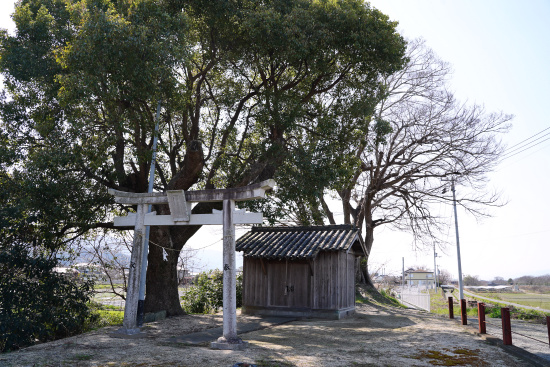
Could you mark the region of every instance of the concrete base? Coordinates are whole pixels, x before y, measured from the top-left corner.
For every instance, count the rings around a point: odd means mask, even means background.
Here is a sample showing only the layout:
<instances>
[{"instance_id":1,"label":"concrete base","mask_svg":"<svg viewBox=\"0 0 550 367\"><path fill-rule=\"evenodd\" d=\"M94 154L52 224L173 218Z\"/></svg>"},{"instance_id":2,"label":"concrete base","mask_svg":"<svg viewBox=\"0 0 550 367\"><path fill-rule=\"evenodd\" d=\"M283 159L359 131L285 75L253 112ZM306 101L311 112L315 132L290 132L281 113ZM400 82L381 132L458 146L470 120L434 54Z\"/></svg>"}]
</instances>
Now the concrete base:
<instances>
[{"instance_id":1,"label":"concrete base","mask_svg":"<svg viewBox=\"0 0 550 367\"><path fill-rule=\"evenodd\" d=\"M109 336L113 338L130 339L138 339L147 337L147 333L141 332L140 328L130 329L125 328L123 327L109 334Z\"/></svg>"},{"instance_id":2,"label":"concrete base","mask_svg":"<svg viewBox=\"0 0 550 367\"><path fill-rule=\"evenodd\" d=\"M229 341L223 337L220 337L217 341L213 342L211 342L211 349L226 350L245 350L248 346L249 343L238 338Z\"/></svg>"},{"instance_id":3,"label":"concrete base","mask_svg":"<svg viewBox=\"0 0 550 367\"><path fill-rule=\"evenodd\" d=\"M319 309L301 308L279 307L242 306L242 314L269 316L294 317L316 318L331 319L339 320L350 316L355 313L355 307L344 308L340 309Z\"/></svg>"}]
</instances>

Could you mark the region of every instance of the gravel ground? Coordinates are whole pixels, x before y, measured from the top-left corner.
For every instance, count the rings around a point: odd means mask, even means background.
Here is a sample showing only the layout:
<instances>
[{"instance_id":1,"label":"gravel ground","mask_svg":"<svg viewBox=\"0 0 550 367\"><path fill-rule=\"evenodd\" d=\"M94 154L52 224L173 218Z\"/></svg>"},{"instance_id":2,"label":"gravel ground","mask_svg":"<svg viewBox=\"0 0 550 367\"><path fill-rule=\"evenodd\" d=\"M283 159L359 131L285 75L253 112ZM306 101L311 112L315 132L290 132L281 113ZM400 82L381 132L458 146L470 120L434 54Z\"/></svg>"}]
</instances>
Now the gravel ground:
<instances>
[{"instance_id":1,"label":"gravel ground","mask_svg":"<svg viewBox=\"0 0 550 367\"><path fill-rule=\"evenodd\" d=\"M542 324L533 323L525 321L511 319L512 335L512 344L544 359L548 361L550 366L550 346L547 326ZM487 334L499 339L502 340L502 320L498 318L486 318L486 328ZM469 317L468 322L470 325L477 328L478 323L478 319L473 317Z\"/></svg>"},{"instance_id":2,"label":"gravel ground","mask_svg":"<svg viewBox=\"0 0 550 367\"><path fill-rule=\"evenodd\" d=\"M356 315L345 320L324 320L306 319L243 334L242 338L250 343L246 351L223 351L210 349L207 345L198 347L186 344L169 342L173 337L221 326L222 315L186 315L148 324L143 329L148 335L146 339L129 340L109 338L109 334L117 328L111 327L65 339L30 347L20 351L0 355L0 366L79 366L231 366L239 362L254 363L262 367L385 366L419 366L442 365L491 366L531 366L526 360L519 359L473 333L470 326L461 326L458 322L417 310L397 308L374 303L358 304ZM253 317L239 316L240 320Z\"/></svg>"}]
</instances>

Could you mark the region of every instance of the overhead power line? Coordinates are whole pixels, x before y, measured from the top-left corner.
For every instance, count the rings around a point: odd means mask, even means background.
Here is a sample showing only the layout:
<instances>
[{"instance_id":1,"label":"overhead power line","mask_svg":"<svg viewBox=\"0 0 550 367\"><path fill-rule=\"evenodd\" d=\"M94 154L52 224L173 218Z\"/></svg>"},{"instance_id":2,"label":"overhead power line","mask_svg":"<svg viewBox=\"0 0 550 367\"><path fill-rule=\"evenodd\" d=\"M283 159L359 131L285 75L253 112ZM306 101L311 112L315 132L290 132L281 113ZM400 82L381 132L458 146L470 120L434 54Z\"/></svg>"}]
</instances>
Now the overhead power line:
<instances>
[{"instance_id":1,"label":"overhead power line","mask_svg":"<svg viewBox=\"0 0 550 367\"><path fill-rule=\"evenodd\" d=\"M503 160L510 158L516 155L526 151L540 144L549 140L550 131L544 134L543 133L550 129L550 126L544 129L526 139L525 139L520 142L515 144L504 151ZM538 136L542 134L542 136Z\"/></svg>"},{"instance_id":2,"label":"overhead power line","mask_svg":"<svg viewBox=\"0 0 550 367\"><path fill-rule=\"evenodd\" d=\"M547 138L535 144L529 146L522 150L516 152L509 155L505 155L503 158L503 160L510 158L516 155L526 151L536 146L549 140L550 140L550 137Z\"/></svg>"},{"instance_id":3,"label":"overhead power line","mask_svg":"<svg viewBox=\"0 0 550 367\"><path fill-rule=\"evenodd\" d=\"M519 150L523 149L536 142L549 135L550 135L550 132L549 132L545 134L536 139L532 140L521 145L514 149L509 149L505 151L505 155L509 155Z\"/></svg>"},{"instance_id":4,"label":"overhead power line","mask_svg":"<svg viewBox=\"0 0 550 367\"><path fill-rule=\"evenodd\" d=\"M550 127L547 127L547 128L543 130L520 142L512 146L507 148L505 151L505 152L509 152L513 148L533 138L550 129Z\"/></svg>"}]
</instances>

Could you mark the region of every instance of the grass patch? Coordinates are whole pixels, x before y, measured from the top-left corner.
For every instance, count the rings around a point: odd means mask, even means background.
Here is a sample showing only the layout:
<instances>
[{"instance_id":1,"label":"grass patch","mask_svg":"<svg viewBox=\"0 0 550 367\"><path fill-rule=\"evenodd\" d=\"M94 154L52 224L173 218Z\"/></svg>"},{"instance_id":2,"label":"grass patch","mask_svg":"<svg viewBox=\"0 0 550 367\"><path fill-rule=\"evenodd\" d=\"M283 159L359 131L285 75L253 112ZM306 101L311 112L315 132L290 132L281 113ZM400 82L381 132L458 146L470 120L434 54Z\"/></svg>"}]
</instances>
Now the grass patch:
<instances>
[{"instance_id":1,"label":"grass patch","mask_svg":"<svg viewBox=\"0 0 550 367\"><path fill-rule=\"evenodd\" d=\"M102 304L98 307L103 310L118 311L122 311L124 310L120 307L112 305L110 305Z\"/></svg>"},{"instance_id":2,"label":"grass patch","mask_svg":"<svg viewBox=\"0 0 550 367\"><path fill-rule=\"evenodd\" d=\"M500 318L501 316L501 308L509 308L510 312L511 319L528 320L532 320L537 322L542 323L546 316L550 316L550 313L546 313L538 310L526 309L518 307L496 302L492 302L479 298L470 296L469 298L472 298L484 303L486 304L485 313L489 316L487 317ZM483 297L491 298L484 294Z\"/></svg>"},{"instance_id":3,"label":"grass patch","mask_svg":"<svg viewBox=\"0 0 550 367\"><path fill-rule=\"evenodd\" d=\"M95 284L94 286L94 290L112 289L112 288L110 284ZM121 288L124 286L121 284L114 284L114 287L117 288Z\"/></svg>"},{"instance_id":4,"label":"grass patch","mask_svg":"<svg viewBox=\"0 0 550 367\"><path fill-rule=\"evenodd\" d=\"M528 309L512 306L497 302L492 302L473 296L468 296L468 299L473 299L486 304L485 311L487 317L494 318L501 318L501 308L506 307L510 309L510 314L512 319L531 320L538 322L542 322L548 314L541 311ZM440 315L448 315L448 300L443 298L441 294L434 290L430 290L431 312ZM477 307L467 307L467 315L469 316L478 317L478 312ZM455 302L454 305L454 313L455 317L460 317L460 305ZM478 295L484 297L491 298L492 293L483 293L483 295ZM499 295L503 296L503 293L494 293Z\"/></svg>"},{"instance_id":5,"label":"grass patch","mask_svg":"<svg viewBox=\"0 0 550 367\"><path fill-rule=\"evenodd\" d=\"M86 326L84 332L95 330L103 327L110 326L118 326L123 324L124 311L116 310L111 309L114 307L104 305L94 302L89 305L92 310L93 314L97 316L90 322Z\"/></svg>"},{"instance_id":6,"label":"grass patch","mask_svg":"<svg viewBox=\"0 0 550 367\"><path fill-rule=\"evenodd\" d=\"M415 355L409 356L409 358L419 360L425 361L431 365L440 366L488 366L488 363L482 360L479 356L479 350L472 350L461 348L450 349L446 348L442 351L430 350L421 351Z\"/></svg>"},{"instance_id":7,"label":"grass patch","mask_svg":"<svg viewBox=\"0 0 550 367\"><path fill-rule=\"evenodd\" d=\"M535 307L539 307L543 309L550 309L550 295L540 294L518 293L508 293L485 292L476 294L480 296L502 301L514 303L526 306Z\"/></svg>"},{"instance_id":8,"label":"grass patch","mask_svg":"<svg viewBox=\"0 0 550 367\"><path fill-rule=\"evenodd\" d=\"M122 325L123 321L124 313L124 311L99 310L98 309L98 313L100 316L101 321L104 327L105 326L111 326Z\"/></svg>"},{"instance_id":9,"label":"grass patch","mask_svg":"<svg viewBox=\"0 0 550 367\"><path fill-rule=\"evenodd\" d=\"M356 303L372 303L377 304L388 305L396 307L407 308L407 307L403 305L395 298L389 294L386 290L382 289L379 292L377 289L363 285L357 285L356 290Z\"/></svg>"},{"instance_id":10,"label":"grass patch","mask_svg":"<svg viewBox=\"0 0 550 367\"><path fill-rule=\"evenodd\" d=\"M433 313L440 315L448 315L449 312L448 307L448 301L441 293L434 289L430 289L429 291L430 297L430 312Z\"/></svg>"},{"instance_id":11,"label":"grass patch","mask_svg":"<svg viewBox=\"0 0 550 367\"><path fill-rule=\"evenodd\" d=\"M440 315L448 316L449 312L448 299L443 297L442 292L432 289L429 290L430 295L430 299L431 305L430 312ZM466 312L467 316L478 317L478 312L477 305L473 307L467 307ZM461 313L460 304L454 301L453 306L453 312L456 317L460 317ZM487 314L487 308L486 311Z\"/></svg>"}]
</instances>

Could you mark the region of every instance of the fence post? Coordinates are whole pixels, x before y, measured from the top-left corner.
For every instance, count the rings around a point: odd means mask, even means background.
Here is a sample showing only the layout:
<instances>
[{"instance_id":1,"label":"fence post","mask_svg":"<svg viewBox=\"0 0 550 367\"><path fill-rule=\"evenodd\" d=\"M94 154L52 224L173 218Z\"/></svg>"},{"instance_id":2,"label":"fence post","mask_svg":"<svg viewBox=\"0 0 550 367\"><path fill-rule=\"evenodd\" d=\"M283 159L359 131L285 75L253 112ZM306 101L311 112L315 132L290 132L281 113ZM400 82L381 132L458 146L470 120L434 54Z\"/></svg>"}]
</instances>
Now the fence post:
<instances>
[{"instance_id":1,"label":"fence post","mask_svg":"<svg viewBox=\"0 0 550 367\"><path fill-rule=\"evenodd\" d=\"M449 296L448 299L449 317L450 319L454 319L453 302L453 297Z\"/></svg>"},{"instance_id":2,"label":"fence post","mask_svg":"<svg viewBox=\"0 0 550 367\"><path fill-rule=\"evenodd\" d=\"M486 334L485 314L485 304L481 302L478 302L478 313L479 329L479 333L482 334Z\"/></svg>"},{"instance_id":3,"label":"fence post","mask_svg":"<svg viewBox=\"0 0 550 367\"><path fill-rule=\"evenodd\" d=\"M548 331L549 345L550 347L550 316L546 316L546 322Z\"/></svg>"},{"instance_id":4,"label":"fence post","mask_svg":"<svg viewBox=\"0 0 550 367\"><path fill-rule=\"evenodd\" d=\"M466 303L466 299L462 299L460 300L461 308L461 315L462 325L467 325L467 312Z\"/></svg>"},{"instance_id":5,"label":"fence post","mask_svg":"<svg viewBox=\"0 0 550 367\"><path fill-rule=\"evenodd\" d=\"M512 345L511 323L510 319L510 315L509 308L501 308L502 327L503 333L503 341L504 345Z\"/></svg>"}]
</instances>

